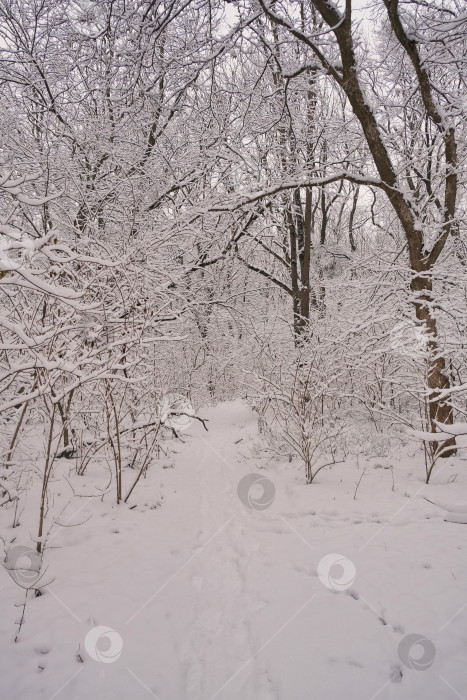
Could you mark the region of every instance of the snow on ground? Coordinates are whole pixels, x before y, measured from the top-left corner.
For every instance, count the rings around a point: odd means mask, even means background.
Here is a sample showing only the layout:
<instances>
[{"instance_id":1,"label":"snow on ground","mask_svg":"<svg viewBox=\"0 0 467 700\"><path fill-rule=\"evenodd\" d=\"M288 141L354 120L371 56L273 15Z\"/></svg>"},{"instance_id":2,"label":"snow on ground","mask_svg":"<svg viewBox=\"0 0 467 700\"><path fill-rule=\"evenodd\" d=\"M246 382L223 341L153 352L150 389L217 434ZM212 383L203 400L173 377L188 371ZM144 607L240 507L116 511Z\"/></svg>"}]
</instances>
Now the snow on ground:
<instances>
[{"instance_id":1,"label":"snow on ground","mask_svg":"<svg viewBox=\"0 0 467 700\"><path fill-rule=\"evenodd\" d=\"M18 642L14 644L24 593L0 566L1 621L0 694L3 700L76 700L96 698L100 700L234 700L374 700L452 700L467 696L467 526L445 521L446 515L467 514L467 463L459 457L444 461L435 471L432 485L424 486L423 456L363 457L322 471L314 484L305 487L301 465L269 461L251 448L257 440L255 416L238 400L202 412L209 420L209 433L196 421L182 443L170 440L171 455L156 462L125 505L115 506L113 490L104 498L70 498L70 486L59 476L62 469L78 493L96 493L96 486L105 486L102 469L78 478L70 461L60 460L53 485L49 517L66 507L47 539L43 595L29 600ZM22 514L20 527L12 529L12 509L0 513L5 546L32 546L37 526L38 491L33 489L28 496L37 506ZM252 472L263 478L264 496L261 486L239 481ZM355 500L356 484L365 469Z\"/></svg>"}]
</instances>

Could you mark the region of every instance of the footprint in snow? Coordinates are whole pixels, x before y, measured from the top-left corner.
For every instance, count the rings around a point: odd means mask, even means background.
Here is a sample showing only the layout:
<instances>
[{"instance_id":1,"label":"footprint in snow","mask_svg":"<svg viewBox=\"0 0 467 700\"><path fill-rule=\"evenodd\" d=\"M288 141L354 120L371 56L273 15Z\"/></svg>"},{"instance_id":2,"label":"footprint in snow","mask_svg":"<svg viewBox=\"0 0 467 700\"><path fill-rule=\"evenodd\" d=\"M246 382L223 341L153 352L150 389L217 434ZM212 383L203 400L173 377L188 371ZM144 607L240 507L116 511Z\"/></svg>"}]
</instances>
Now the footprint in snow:
<instances>
[{"instance_id":1,"label":"footprint in snow","mask_svg":"<svg viewBox=\"0 0 467 700\"><path fill-rule=\"evenodd\" d=\"M45 647L38 647L34 649L34 652L37 654L41 655L45 655L49 653L50 652L50 648L43 646Z\"/></svg>"}]
</instances>

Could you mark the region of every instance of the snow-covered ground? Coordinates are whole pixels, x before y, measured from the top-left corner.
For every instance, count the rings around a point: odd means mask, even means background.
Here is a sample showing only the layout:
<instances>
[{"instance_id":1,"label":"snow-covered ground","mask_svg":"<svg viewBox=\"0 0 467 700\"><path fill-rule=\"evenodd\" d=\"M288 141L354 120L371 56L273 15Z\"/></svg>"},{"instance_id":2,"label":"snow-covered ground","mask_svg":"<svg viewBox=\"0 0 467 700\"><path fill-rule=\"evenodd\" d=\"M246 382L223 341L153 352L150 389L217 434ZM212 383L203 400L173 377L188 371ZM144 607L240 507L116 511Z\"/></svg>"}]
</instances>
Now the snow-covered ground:
<instances>
[{"instance_id":1,"label":"snow-covered ground","mask_svg":"<svg viewBox=\"0 0 467 700\"><path fill-rule=\"evenodd\" d=\"M412 444L391 458L363 456L320 472L317 482L307 487L299 463L278 463L251 449L258 440L254 415L238 400L202 412L209 420L209 433L196 421L181 442L167 442L172 452L155 463L127 503L116 507L112 489L105 498L70 498L71 488L61 475L67 475L77 494L92 494L105 485L102 470L75 476L72 461L59 460L51 490L49 521L65 507L47 540L42 596L29 599L18 641L14 643L25 593L0 566L1 621L0 694L2 700L68 699L131 700L234 700L373 700L450 700L467 697L467 525L449 520L467 520L467 462L460 456L435 466L432 485L424 486L423 457ZM0 509L5 547L32 546L37 527L38 491L34 487L26 498L36 500L37 509L26 508L18 528L11 528L13 510ZM260 483L242 477L257 473Z\"/></svg>"}]
</instances>

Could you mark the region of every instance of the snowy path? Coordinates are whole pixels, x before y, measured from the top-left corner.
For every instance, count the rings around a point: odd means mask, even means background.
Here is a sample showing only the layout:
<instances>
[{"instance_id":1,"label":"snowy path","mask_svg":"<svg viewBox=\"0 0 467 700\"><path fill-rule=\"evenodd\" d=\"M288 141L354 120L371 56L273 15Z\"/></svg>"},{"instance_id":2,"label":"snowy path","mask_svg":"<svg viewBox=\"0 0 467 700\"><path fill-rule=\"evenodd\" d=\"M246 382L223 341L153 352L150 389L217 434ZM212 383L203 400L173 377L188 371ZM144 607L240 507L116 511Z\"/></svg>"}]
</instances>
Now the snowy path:
<instances>
[{"instance_id":1,"label":"snowy path","mask_svg":"<svg viewBox=\"0 0 467 700\"><path fill-rule=\"evenodd\" d=\"M186 444L170 443L179 453L156 466L135 493L131 503L113 508L97 499L73 504L70 523L93 517L79 527L59 529L48 555L48 574L55 579L42 597L30 601L19 643L11 644L20 593L2 571L4 649L0 669L5 700L65 699L160 700L335 700L452 699L464 696L467 683L465 663L467 611L467 526L444 522L444 510L424 500L424 495L439 503L466 502L465 475L453 490L447 473L465 466L448 466L446 475L426 491L413 466L394 464L395 492L390 469L381 469L376 459L353 499L360 472L346 465L323 474L319 483L305 488L298 465L274 465L260 473L275 483L274 503L263 510L245 508L236 491L241 478L265 464L251 455L256 423L246 408L238 401L203 412L210 420L208 434L196 423ZM122 637L122 654L111 664L91 660L83 645L87 632L98 624L110 627ZM409 634L425 635L437 653L424 670L415 670L400 658L399 645ZM351 560L346 575L356 581L344 581L340 592L325 586L316 573L320 560L334 552ZM330 571L331 583L345 572L338 566Z\"/></svg>"}]
</instances>

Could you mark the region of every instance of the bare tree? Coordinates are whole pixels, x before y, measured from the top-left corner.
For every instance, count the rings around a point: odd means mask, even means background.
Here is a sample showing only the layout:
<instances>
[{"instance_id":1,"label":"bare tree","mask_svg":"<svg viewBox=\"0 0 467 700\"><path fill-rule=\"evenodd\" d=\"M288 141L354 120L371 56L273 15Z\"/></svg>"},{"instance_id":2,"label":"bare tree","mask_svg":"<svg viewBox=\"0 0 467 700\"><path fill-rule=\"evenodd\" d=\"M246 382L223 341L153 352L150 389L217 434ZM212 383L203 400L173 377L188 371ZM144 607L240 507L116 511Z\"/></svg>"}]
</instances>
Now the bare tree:
<instances>
[{"instance_id":1,"label":"bare tree","mask_svg":"<svg viewBox=\"0 0 467 700\"><path fill-rule=\"evenodd\" d=\"M437 131L444 144L442 182L436 183L443 194L434 195L430 176L425 175L429 158L429 143L423 160L414 147L407 160L419 171L419 182L411 187L406 168L401 169L395 154L391 154L391 141L386 134L376 109L370 104L376 95L368 96L363 75L361 50L356 42L356 29L351 0L346 0L344 13L328 0L313 0L311 6L321 17L328 29L324 36L334 36L334 43L321 40L319 31L311 32L299 25L293 15L293 8L289 8L289 14L279 14L271 4L259 0L262 9L272 22L284 28L311 49L322 69L345 94L361 128L380 179L368 179L367 184L379 187L387 196L405 235L412 275L410 288L417 318L429 336L430 355L428 377L430 422L434 431L437 421L450 426L454 420L451 405L440 396L449 386L449 378L446 372L446 362L440 348L437 321L432 309L435 266L450 236L457 231L456 208L458 184L457 132L461 125L452 91L444 92L444 106L434 77L433 56L422 57L422 53L427 51L427 41L417 29L417 17L409 5L402 10L397 0L382 0L393 35L401 52L401 58L410 61L413 90L420 98L428 120ZM435 3L425 11L430 19L445 17L443 3ZM431 219L425 222L417 196L424 189L424 206L430 208ZM450 439L451 450L442 450L446 457L454 451L455 439Z\"/></svg>"}]
</instances>

